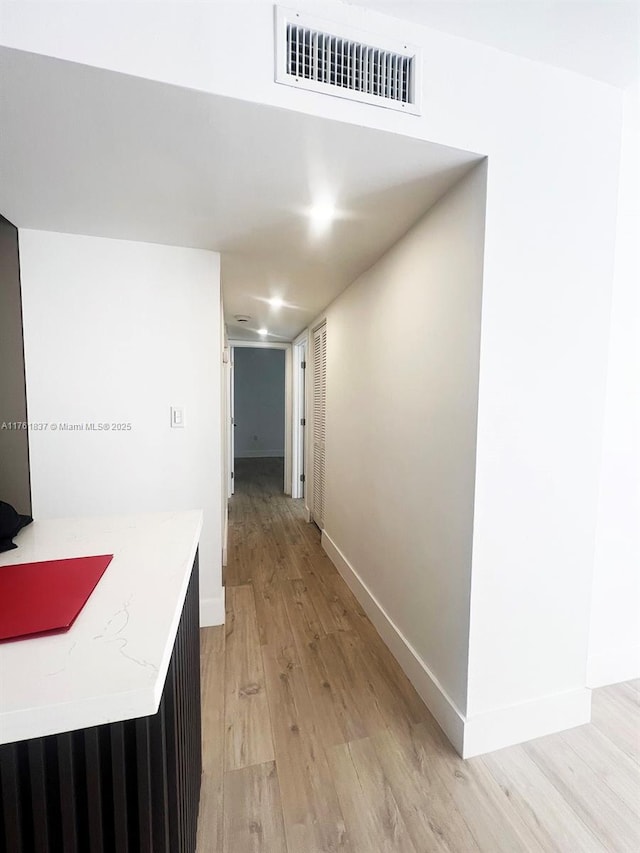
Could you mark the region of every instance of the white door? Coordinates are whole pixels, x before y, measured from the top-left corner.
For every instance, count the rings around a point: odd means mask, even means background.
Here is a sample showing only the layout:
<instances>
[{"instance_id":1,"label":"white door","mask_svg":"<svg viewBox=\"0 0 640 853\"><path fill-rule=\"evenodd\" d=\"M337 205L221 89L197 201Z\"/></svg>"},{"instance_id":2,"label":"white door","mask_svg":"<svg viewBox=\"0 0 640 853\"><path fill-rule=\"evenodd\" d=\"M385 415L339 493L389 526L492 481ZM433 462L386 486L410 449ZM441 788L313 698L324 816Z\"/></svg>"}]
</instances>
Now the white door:
<instances>
[{"instance_id":1,"label":"white door","mask_svg":"<svg viewBox=\"0 0 640 853\"><path fill-rule=\"evenodd\" d=\"M326 433L326 359L327 337L325 323L313 331L313 412L313 476L311 508L313 519L320 529L324 529L325 503L325 473L326 453L325 449Z\"/></svg>"},{"instance_id":2,"label":"white door","mask_svg":"<svg viewBox=\"0 0 640 853\"><path fill-rule=\"evenodd\" d=\"M229 387L229 399L228 403L229 411L229 426L230 480L229 489L230 495L233 495L235 490L234 473L235 437L235 423L234 406L235 394L234 385L235 381L234 366L234 350L231 346L230 351L229 378L230 376Z\"/></svg>"}]
</instances>

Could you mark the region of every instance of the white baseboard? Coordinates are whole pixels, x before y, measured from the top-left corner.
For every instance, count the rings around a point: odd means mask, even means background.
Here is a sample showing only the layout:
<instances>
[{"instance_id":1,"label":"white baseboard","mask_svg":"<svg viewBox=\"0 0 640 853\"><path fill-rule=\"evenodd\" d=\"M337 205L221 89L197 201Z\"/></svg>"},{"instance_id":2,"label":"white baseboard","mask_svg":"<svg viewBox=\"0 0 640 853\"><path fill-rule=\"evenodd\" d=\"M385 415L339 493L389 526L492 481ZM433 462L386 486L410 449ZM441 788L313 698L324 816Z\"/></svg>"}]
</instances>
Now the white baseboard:
<instances>
[{"instance_id":1,"label":"white baseboard","mask_svg":"<svg viewBox=\"0 0 640 853\"><path fill-rule=\"evenodd\" d=\"M273 449L269 450L244 451L240 453L236 453L234 458L240 459L249 458L275 458L279 457L284 458L285 454L283 449L278 449L276 450Z\"/></svg>"},{"instance_id":2,"label":"white baseboard","mask_svg":"<svg viewBox=\"0 0 640 853\"><path fill-rule=\"evenodd\" d=\"M322 546L366 612L384 641L458 753L464 758L468 758L590 722L591 690L583 688L510 707L498 709L469 717L464 715L449 696L436 677L392 620L358 573L328 534L322 531Z\"/></svg>"},{"instance_id":3,"label":"white baseboard","mask_svg":"<svg viewBox=\"0 0 640 853\"><path fill-rule=\"evenodd\" d=\"M631 645L623 648L611 648L590 654L587 667L587 687L595 688L640 678L640 647Z\"/></svg>"},{"instance_id":4,"label":"white baseboard","mask_svg":"<svg viewBox=\"0 0 640 853\"><path fill-rule=\"evenodd\" d=\"M564 693L540 698L536 700L467 717L464 728L463 758L469 758L591 722L591 690L583 688Z\"/></svg>"},{"instance_id":5,"label":"white baseboard","mask_svg":"<svg viewBox=\"0 0 640 853\"><path fill-rule=\"evenodd\" d=\"M382 606L328 534L322 530L322 546L329 557L366 612L382 638L457 751L462 755L464 734L464 717L430 670L388 615Z\"/></svg>"},{"instance_id":6,"label":"white baseboard","mask_svg":"<svg viewBox=\"0 0 640 853\"><path fill-rule=\"evenodd\" d=\"M219 596L208 598L201 598L200 603L200 627L205 627L223 625L225 622L225 591L223 587Z\"/></svg>"}]
</instances>

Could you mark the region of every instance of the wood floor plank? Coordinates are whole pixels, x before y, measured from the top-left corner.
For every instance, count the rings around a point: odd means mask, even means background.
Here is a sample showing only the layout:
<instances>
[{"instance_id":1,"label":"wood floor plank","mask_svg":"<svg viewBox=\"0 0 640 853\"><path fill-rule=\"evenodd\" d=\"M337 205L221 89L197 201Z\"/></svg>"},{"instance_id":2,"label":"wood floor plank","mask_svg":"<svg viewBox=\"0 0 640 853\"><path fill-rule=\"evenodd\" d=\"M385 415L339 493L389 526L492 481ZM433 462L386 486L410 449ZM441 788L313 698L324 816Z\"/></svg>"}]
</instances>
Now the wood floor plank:
<instances>
[{"instance_id":1,"label":"wood floor plank","mask_svg":"<svg viewBox=\"0 0 640 853\"><path fill-rule=\"evenodd\" d=\"M226 574L226 586L248 584L252 581L253 569L256 562L261 533L256 522L248 519L240 521L236 519L235 509L230 511L228 541L228 556Z\"/></svg>"},{"instance_id":2,"label":"wood floor plank","mask_svg":"<svg viewBox=\"0 0 640 853\"><path fill-rule=\"evenodd\" d=\"M206 629L202 646L204 769L197 853L285 850L289 853L376 853L395 850L423 853L615 853L633 848L640 792L638 682L595 690L593 724L546 739L463 762L451 747L354 596L321 547L320 531L307 521L303 504L282 494L282 460L242 460L237 468L236 493L230 504L227 585L229 613L226 641L220 629Z\"/></svg>"},{"instance_id":3,"label":"wood floor plank","mask_svg":"<svg viewBox=\"0 0 640 853\"><path fill-rule=\"evenodd\" d=\"M202 708L202 772L200 806L197 839L197 853L205 853L212 850L221 850L223 841L223 810L224 736L225 658L225 631L223 626L201 629L201 686Z\"/></svg>"},{"instance_id":4,"label":"wood floor plank","mask_svg":"<svg viewBox=\"0 0 640 853\"><path fill-rule=\"evenodd\" d=\"M279 786L275 761L226 772L224 779L225 792L224 839L222 847L210 847L211 851L221 850L225 853L287 853Z\"/></svg>"},{"instance_id":5,"label":"wood floor plank","mask_svg":"<svg viewBox=\"0 0 640 853\"><path fill-rule=\"evenodd\" d=\"M297 566L298 561L302 554L306 553L309 543L306 533L307 524L300 519L295 512L290 511L294 501L276 501L272 508L274 520L280 535L286 545L288 557L292 559L293 565ZM301 577L298 569L296 577Z\"/></svg>"},{"instance_id":6,"label":"wood floor plank","mask_svg":"<svg viewBox=\"0 0 640 853\"><path fill-rule=\"evenodd\" d=\"M583 758L591 769L595 772L600 780L612 790L617 797L631 809L637 812L640 807L640 766L619 749L593 725L584 725L560 733L558 737L572 748L577 755Z\"/></svg>"},{"instance_id":7,"label":"wood floor plank","mask_svg":"<svg viewBox=\"0 0 640 853\"><path fill-rule=\"evenodd\" d=\"M300 563L303 580L313 600L314 607L323 632L326 634L350 629L350 623L340 616L342 608L336 605L335 597L330 587L320 583L316 574L307 570L307 561L305 557Z\"/></svg>"},{"instance_id":8,"label":"wood floor plank","mask_svg":"<svg viewBox=\"0 0 640 853\"><path fill-rule=\"evenodd\" d=\"M361 691L359 697L350 670L344 659L334 637L327 635L300 649L300 657L306 682L316 717L318 731L324 746L327 747L366 737L373 727L365 725L364 721L370 711L362 713L362 703L369 700ZM377 730L384 725L383 719L377 717Z\"/></svg>"},{"instance_id":9,"label":"wood floor plank","mask_svg":"<svg viewBox=\"0 0 640 853\"><path fill-rule=\"evenodd\" d=\"M318 610L324 621L324 626L327 633L340 630L352 630L353 626L349 613L349 608L336 589L335 583L338 573L331 563L318 542L316 549L321 553L311 554L303 559L301 563L301 570L304 577L310 579L319 599L323 602L322 611Z\"/></svg>"},{"instance_id":10,"label":"wood floor plank","mask_svg":"<svg viewBox=\"0 0 640 853\"><path fill-rule=\"evenodd\" d=\"M587 827L545 774L527 754L522 746L505 749L482 757L479 761L484 764L533 831L543 839L546 850L562 853L603 853L607 848Z\"/></svg>"},{"instance_id":11,"label":"wood floor plank","mask_svg":"<svg viewBox=\"0 0 640 853\"><path fill-rule=\"evenodd\" d=\"M335 680L338 676L341 692L347 703L347 710L352 713L357 713L356 726L361 723L366 736L372 736L384 730L392 713L387 714L388 707L381 701L381 697L388 697L378 678L370 679L370 671L366 666L359 638L351 632L339 632L327 636L326 641L317 645L323 658L329 674ZM395 724L408 723L408 719L400 712L400 707L393 705L400 713L394 719Z\"/></svg>"},{"instance_id":12,"label":"wood floor plank","mask_svg":"<svg viewBox=\"0 0 640 853\"><path fill-rule=\"evenodd\" d=\"M274 576L269 576L266 572L262 572L254 578L255 602L260 644L273 646L282 649L294 644L294 636L287 609L283 588L289 582Z\"/></svg>"},{"instance_id":13,"label":"wood floor plank","mask_svg":"<svg viewBox=\"0 0 640 853\"><path fill-rule=\"evenodd\" d=\"M332 747L328 753L329 761L350 840L352 853L370 853L374 850L378 853L417 853L394 796L392 788L372 743L368 738Z\"/></svg>"},{"instance_id":14,"label":"wood floor plank","mask_svg":"<svg viewBox=\"0 0 640 853\"><path fill-rule=\"evenodd\" d=\"M346 582L339 573L336 568L334 572L328 572L328 567L325 563L323 570L326 574L328 583L333 589L343 608L343 614L353 630L354 624L354 619L361 618L368 619L366 612ZM328 564L332 566L330 559Z\"/></svg>"},{"instance_id":15,"label":"wood floor plank","mask_svg":"<svg viewBox=\"0 0 640 853\"><path fill-rule=\"evenodd\" d=\"M544 773L583 822L604 845L610 853L633 853L640 850L640 816L630 808L608 787L591 767L577 755L563 739L554 736L546 738L541 738L524 745L523 749Z\"/></svg>"},{"instance_id":16,"label":"wood floor plank","mask_svg":"<svg viewBox=\"0 0 640 853\"><path fill-rule=\"evenodd\" d=\"M409 731L398 729L395 736L406 743L413 753L419 756L428 778L432 779L434 788L441 796L444 791L450 796L455 808L465 822L476 844L481 851L489 850L493 853L508 853L525 849L529 853L545 853L553 849L546 846L513 806L509 797L478 759L463 761L457 754L433 719L411 726Z\"/></svg>"},{"instance_id":17,"label":"wood floor plank","mask_svg":"<svg viewBox=\"0 0 640 853\"><path fill-rule=\"evenodd\" d=\"M396 698L396 702L400 703L412 722L418 723L430 718L428 709L371 622L365 614L361 614L351 611L353 631L360 640L360 649L366 649L365 662L369 671L373 674L374 679L387 687Z\"/></svg>"},{"instance_id":18,"label":"wood floor plank","mask_svg":"<svg viewBox=\"0 0 640 853\"><path fill-rule=\"evenodd\" d=\"M423 850L473 853L480 850L468 826L449 793L432 771L423 739L412 737L408 742L400 739L388 729L371 739L417 852Z\"/></svg>"},{"instance_id":19,"label":"wood floor plank","mask_svg":"<svg viewBox=\"0 0 640 853\"><path fill-rule=\"evenodd\" d=\"M346 853L351 850L343 817L334 784L316 726L314 711L301 667L292 650L283 655L270 646L264 646L263 651L271 714L286 833L289 851L303 851L307 853Z\"/></svg>"},{"instance_id":20,"label":"wood floor plank","mask_svg":"<svg viewBox=\"0 0 640 853\"><path fill-rule=\"evenodd\" d=\"M370 734L374 734L381 729L388 726L395 730L401 728L408 729L413 723L423 721L429 716L427 709L411 687L412 700L408 700L409 691L407 678L398 674L399 667L393 658L386 659L382 654L382 642L378 635L367 642L352 632L342 632L333 636L335 642L342 650L343 657L349 662L351 676L358 692L366 724ZM413 695L417 701L413 702Z\"/></svg>"},{"instance_id":21,"label":"wood floor plank","mask_svg":"<svg viewBox=\"0 0 640 853\"><path fill-rule=\"evenodd\" d=\"M228 588L226 592L227 605L225 639L226 646L225 699L225 770L232 770L273 760L274 752L257 622L253 588L248 585Z\"/></svg>"},{"instance_id":22,"label":"wood floor plank","mask_svg":"<svg viewBox=\"0 0 640 853\"><path fill-rule=\"evenodd\" d=\"M620 749L636 762L640 764L640 727L638 723L638 705L630 696L618 691L615 685L605 690L597 690L593 692L591 720L592 724L604 734Z\"/></svg>"},{"instance_id":23,"label":"wood floor plank","mask_svg":"<svg viewBox=\"0 0 640 853\"><path fill-rule=\"evenodd\" d=\"M262 533L262 547L257 556L256 569L267 569L270 576L285 580L300 579L301 574L293 546L288 541L282 530L282 525L276 523L268 526Z\"/></svg>"},{"instance_id":24,"label":"wood floor plank","mask_svg":"<svg viewBox=\"0 0 640 853\"><path fill-rule=\"evenodd\" d=\"M317 641L326 634L319 619L315 606L315 602L311 595L306 581L301 579L288 581L282 588L287 611L296 642L300 647L304 647L307 643Z\"/></svg>"},{"instance_id":25,"label":"wood floor plank","mask_svg":"<svg viewBox=\"0 0 640 853\"><path fill-rule=\"evenodd\" d=\"M634 686L632 682L623 682L614 685L610 685L608 692L619 697L626 707L632 709L635 714L640 708L640 695L638 695L638 691Z\"/></svg>"}]
</instances>

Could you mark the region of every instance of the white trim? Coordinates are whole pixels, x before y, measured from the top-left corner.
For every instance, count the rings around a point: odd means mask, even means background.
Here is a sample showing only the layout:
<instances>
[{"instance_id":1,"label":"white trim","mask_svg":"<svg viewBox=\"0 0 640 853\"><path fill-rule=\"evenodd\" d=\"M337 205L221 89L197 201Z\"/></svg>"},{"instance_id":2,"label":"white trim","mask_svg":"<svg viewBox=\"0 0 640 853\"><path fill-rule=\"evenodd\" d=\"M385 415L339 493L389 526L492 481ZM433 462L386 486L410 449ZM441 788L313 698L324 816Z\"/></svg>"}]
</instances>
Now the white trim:
<instances>
[{"instance_id":1,"label":"white trim","mask_svg":"<svg viewBox=\"0 0 640 853\"><path fill-rule=\"evenodd\" d=\"M227 342L233 355L233 348L277 349L285 351L285 436L284 459L284 477L283 490L286 495L292 495L292 377L292 344L280 342L240 340L231 339ZM262 456L282 456L281 452L264 451L256 454L247 452L235 458L247 458L251 455ZM233 459L231 459L230 468L233 472Z\"/></svg>"},{"instance_id":2,"label":"white trim","mask_svg":"<svg viewBox=\"0 0 640 853\"><path fill-rule=\"evenodd\" d=\"M293 372L292 368L293 356L291 345L288 345L285 354L285 403L284 440L285 444L284 455L284 479L283 490L286 495L291 496L292 492L292 414L293 409L292 398L292 387L293 381L292 376Z\"/></svg>"},{"instance_id":3,"label":"white trim","mask_svg":"<svg viewBox=\"0 0 640 853\"><path fill-rule=\"evenodd\" d=\"M323 548L368 615L378 632L457 751L462 755L464 734L464 716L406 638L388 615L380 603L325 530L323 530L321 540Z\"/></svg>"},{"instance_id":4,"label":"white trim","mask_svg":"<svg viewBox=\"0 0 640 853\"><path fill-rule=\"evenodd\" d=\"M244 348L271 349L289 350L292 347L290 343L263 341L237 340L229 340L228 345L235 348L241 347Z\"/></svg>"},{"instance_id":5,"label":"white trim","mask_svg":"<svg viewBox=\"0 0 640 853\"><path fill-rule=\"evenodd\" d=\"M249 458L271 458L284 457L285 455L284 449L280 449L252 450L243 452L236 454L236 459Z\"/></svg>"},{"instance_id":6,"label":"white trim","mask_svg":"<svg viewBox=\"0 0 640 853\"><path fill-rule=\"evenodd\" d=\"M364 609L382 638L458 753L465 759L590 722L591 692L588 688L579 688L565 693L544 697L514 706L496 709L470 717L465 716L458 708L426 664L403 634L327 532L323 529L321 542L325 551Z\"/></svg>"},{"instance_id":7,"label":"white trim","mask_svg":"<svg viewBox=\"0 0 640 853\"><path fill-rule=\"evenodd\" d=\"M462 757L466 759L588 723L591 716L591 691L586 688L580 688L575 690L541 698L514 706L496 709L469 718L465 721L463 750Z\"/></svg>"},{"instance_id":8,"label":"white trim","mask_svg":"<svg viewBox=\"0 0 640 853\"><path fill-rule=\"evenodd\" d=\"M224 432L225 444L225 450L227 457L227 463L225 467L227 481L226 485L227 497L227 503L234 493L234 404L234 363L233 348L228 345L227 348L229 354L228 361L225 365L225 428Z\"/></svg>"},{"instance_id":9,"label":"white trim","mask_svg":"<svg viewBox=\"0 0 640 853\"><path fill-rule=\"evenodd\" d=\"M301 475L305 473L306 463L305 431L307 427L301 425L301 419L305 418L305 424L307 423L306 400L306 381L305 372L302 368L302 362L307 360L309 346L307 329L293 341L292 356L292 471L291 475L292 485L291 495L293 499L299 499L304 497L306 492L305 485L300 479Z\"/></svg>"},{"instance_id":10,"label":"white trim","mask_svg":"<svg viewBox=\"0 0 640 853\"><path fill-rule=\"evenodd\" d=\"M224 516L223 537L222 560L222 566L225 567L227 566L228 558L228 535L229 527L228 523L229 519L228 502L227 500L224 509Z\"/></svg>"},{"instance_id":11,"label":"white trim","mask_svg":"<svg viewBox=\"0 0 640 853\"><path fill-rule=\"evenodd\" d=\"M200 628L205 627L223 625L225 622L225 590L222 588L219 596L200 600Z\"/></svg>"},{"instance_id":12,"label":"white trim","mask_svg":"<svg viewBox=\"0 0 640 853\"><path fill-rule=\"evenodd\" d=\"M298 334L296 338L293 339L292 344L294 347L299 345L303 342L308 343L309 337L309 329L305 328L303 331Z\"/></svg>"}]
</instances>

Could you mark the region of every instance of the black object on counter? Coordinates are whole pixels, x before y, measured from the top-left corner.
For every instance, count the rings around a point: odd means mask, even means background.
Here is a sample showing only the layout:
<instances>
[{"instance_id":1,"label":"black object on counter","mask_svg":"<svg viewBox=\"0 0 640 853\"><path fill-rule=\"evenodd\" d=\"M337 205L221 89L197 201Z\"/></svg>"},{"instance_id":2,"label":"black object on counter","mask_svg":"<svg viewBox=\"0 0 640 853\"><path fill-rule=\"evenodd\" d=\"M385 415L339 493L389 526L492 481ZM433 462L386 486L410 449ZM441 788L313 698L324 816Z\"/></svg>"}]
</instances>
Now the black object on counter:
<instances>
[{"instance_id":1,"label":"black object on counter","mask_svg":"<svg viewBox=\"0 0 640 853\"><path fill-rule=\"evenodd\" d=\"M23 515L17 512L13 506L0 500L0 553L19 547L12 541L22 528L30 524L33 520L31 516Z\"/></svg>"}]
</instances>

